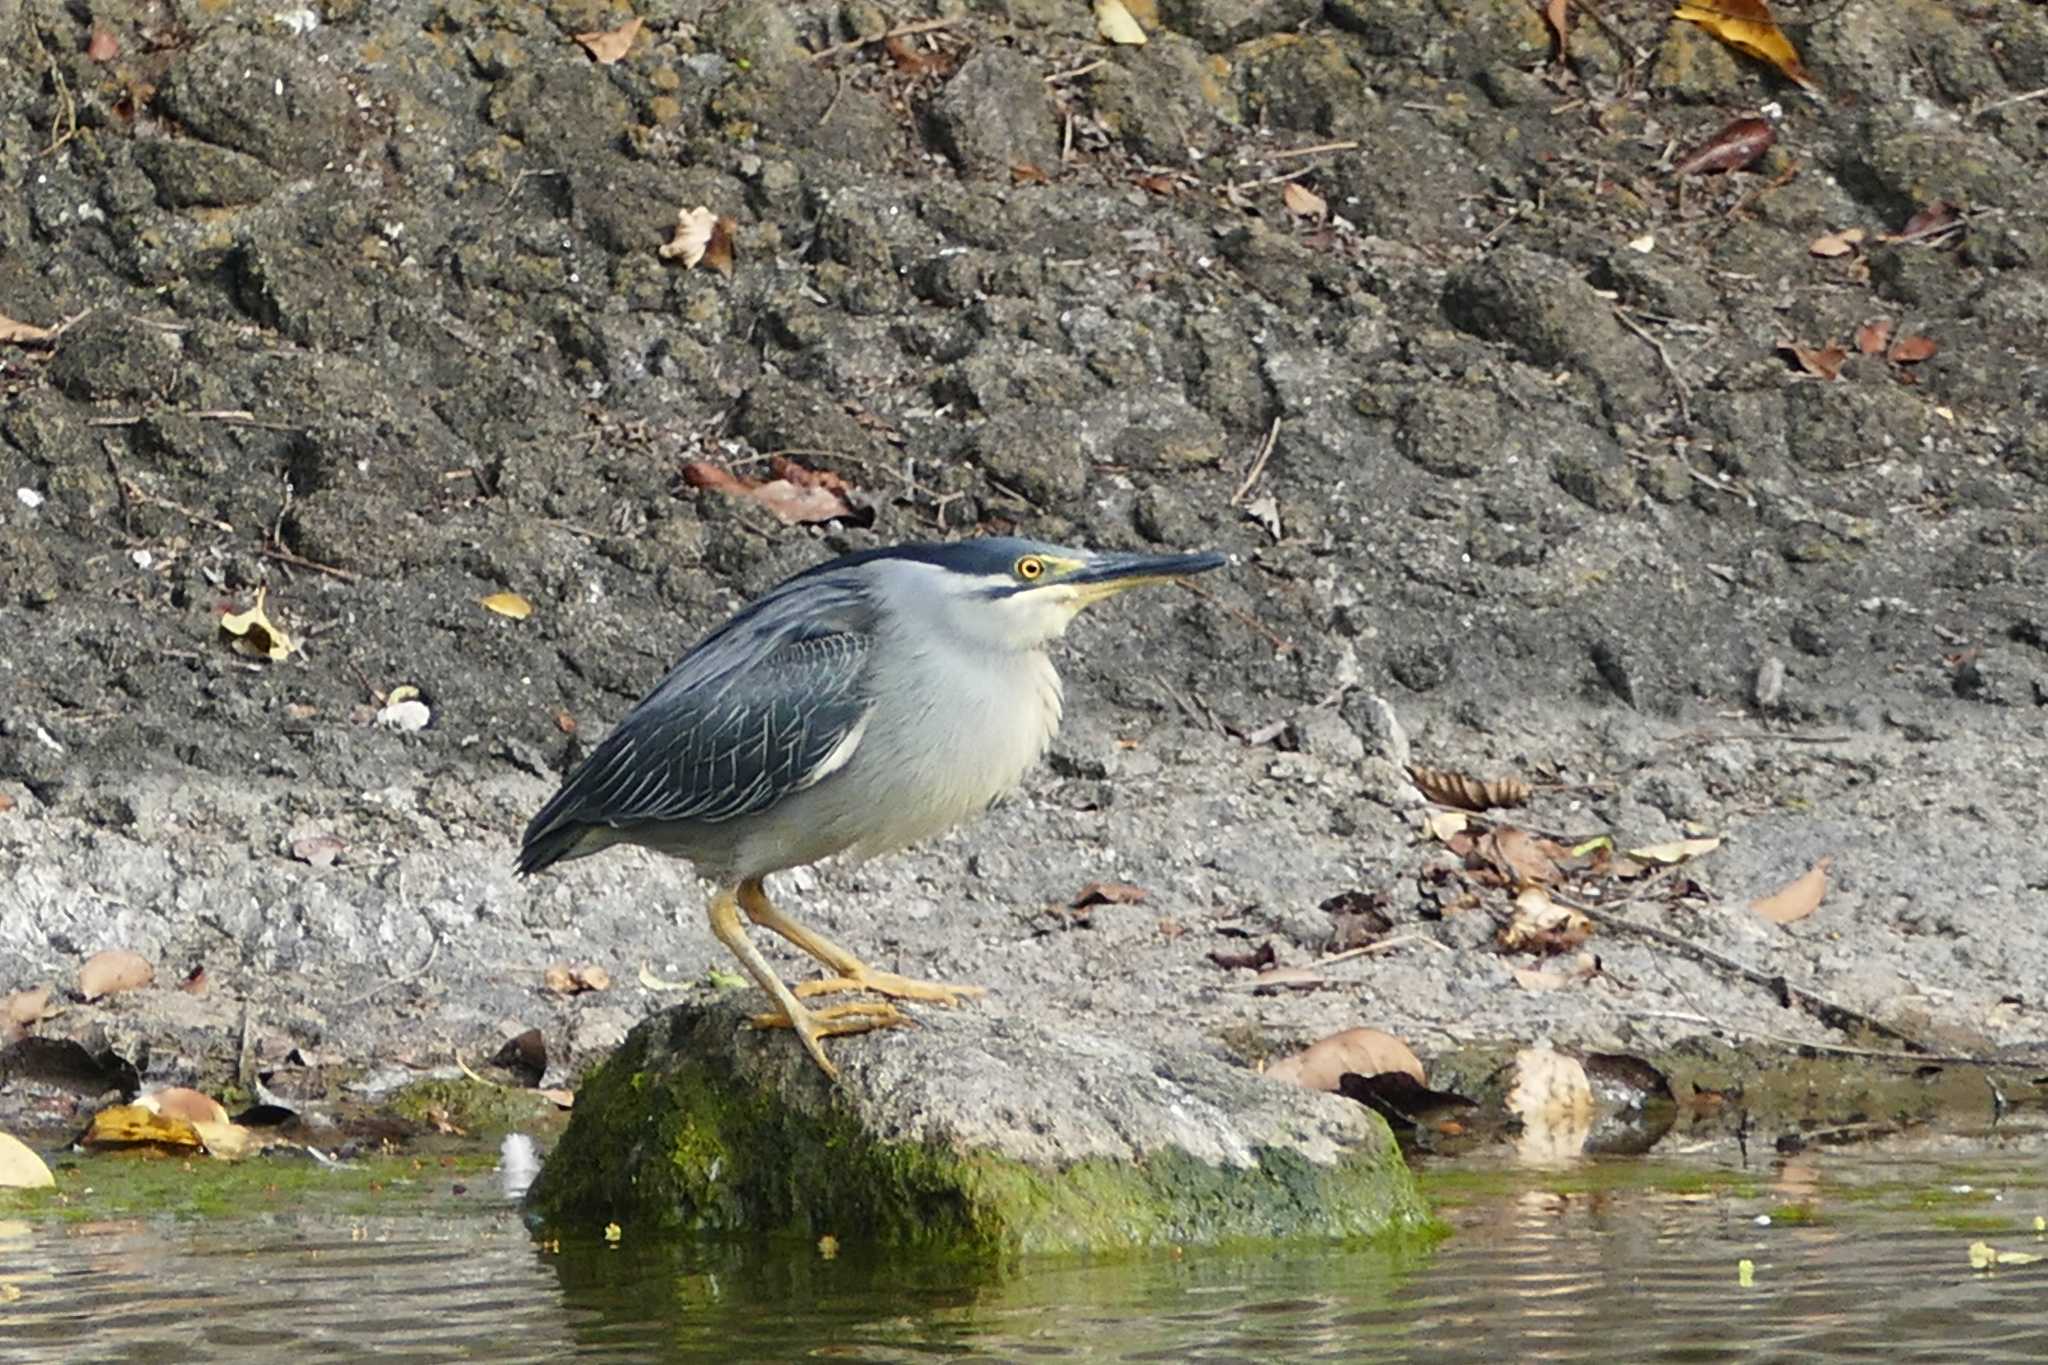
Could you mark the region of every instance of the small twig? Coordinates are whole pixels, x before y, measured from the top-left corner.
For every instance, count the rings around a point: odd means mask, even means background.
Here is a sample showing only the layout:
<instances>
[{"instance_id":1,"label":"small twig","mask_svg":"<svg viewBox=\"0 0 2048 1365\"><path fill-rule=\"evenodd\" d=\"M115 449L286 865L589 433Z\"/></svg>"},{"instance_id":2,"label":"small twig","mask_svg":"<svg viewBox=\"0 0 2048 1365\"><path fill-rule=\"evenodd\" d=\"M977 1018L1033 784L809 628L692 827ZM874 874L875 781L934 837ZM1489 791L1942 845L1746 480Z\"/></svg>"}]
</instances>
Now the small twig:
<instances>
[{"instance_id":1,"label":"small twig","mask_svg":"<svg viewBox=\"0 0 2048 1365\"><path fill-rule=\"evenodd\" d=\"M344 581L353 582L357 580L357 574L347 570L308 559L280 546L265 546L259 551L263 556L307 570L327 575Z\"/></svg>"},{"instance_id":2,"label":"small twig","mask_svg":"<svg viewBox=\"0 0 2048 1365\"><path fill-rule=\"evenodd\" d=\"M1689 405L1689 388L1662 342L1635 321L1626 308L1616 307L1612 311L1617 320L1628 330L1651 347L1655 352L1675 391L1681 419L1687 429L1691 429L1693 421Z\"/></svg>"},{"instance_id":3,"label":"small twig","mask_svg":"<svg viewBox=\"0 0 2048 1365\"><path fill-rule=\"evenodd\" d=\"M1429 935L1422 933L1408 933L1383 939L1371 944L1331 954L1316 960L1309 966L1321 968L1366 955L1374 955L1412 944L1434 947L1446 951L1453 951Z\"/></svg>"},{"instance_id":4,"label":"small twig","mask_svg":"<svg viewBox=\"0 0 2048 1365\"><path fill-rule=\"evenodd\" d=\"M1229 501L1234 508L1244 503L1263 474L1276 445L1282 419L1275 417L1245 476Z\"/></svg>"},{"instance_id":5,"label":"small twig","mask_svg":"<svg viewBox=\"0 0 2048 1365\"><path fill-rule=\"evenodd\" d=\"M79 130L75 103L58 61L44 46L39 35L31 24L30 39L47 63L49 76L59 103L59 118L53 121L53 139L37 156L51 156L72 139L78 136ZM54 133L61 125L62 133Z\"/></svg>"},{"instance_id":6,"label":"small twig","mask_svg":"<svg viewBox=\"0 0 2048 1365\"><path fill-rule=\"evenodd\" d=\"M1188 591L1231 614L1269 641L1277 653L1283 654L1295 651L1297 647L1292 641L1280 635L1248 612L1231 604L1225 603L1206 590L1190 582L1183 580L1181 586Z\"/></svg>"},{"instance_id":7,"label":"small twig","mask_svg":"<svg viewBox=\"0 0 2048 1365\"><path fill-rule=\"evenodd\" d=\"M1780 973L1769 973L1668 931L1645 925L1605 910L1552 893L1552 900L1602 925L1641 937L1691 956L1785 997L1828 1026L1842 1032L1850 1032L1849 1024L1899 1042L1916 1055L1924 1055L1923 1046L1907 1034L1872 1017L1832 1001Z\"/></svg>"},{"instance_id":8,"label":"small twig","mask_svg":"<svg viewBox=\"0 0 2048 1365\"><path fill-rule=\"evenodd\" d=\"M456 1065L468 1079L478 1084L493 1088L509 1088L497 1082L491 1081L472 1070L464 1060L458 1050L451 1048L451 1054Z\"/></svg>"},{"instance_id":9,"label":"small twig","mask_svg":"<svg viewBox=\"0 0 2048 1365\"><path fill-rule=\"evenodd\" d=\"M1990 111L2023 103L2037 101L2048 97L2048 87L2041 87L1982 106L1969 115L1965 122L1973 122Z\"/></svg>"},{"instance_id":10,"label":"small twig","mask_svg":"<svg viewBox=\"0 0 2048 1365\"><path fill-rule=\"evenodd\" d=\"M1046 84L1056 84L1075 79L1092 72L1106 64L1105 59L1098 59L1075 68L1049 75L1043 78Z\"/></svg>"},{"instance_id":11,"label":"small twig","mask_svg":"<svg viewBox=\"0 0 2048 1365\"><path fill-rule=\"evenodd\" d=\"M1272 160L1358 149L1361 144L1354 140L1343 140L1297 148L1276 150L1264 153L1251 159L1258 160Z\"/></svg>"},{"instance_id":12,"label":"small twig","mask_svg":"<svg viewBox=\"0 0 2048 1365\"><path fill-rule=\"evenodd\" d=\"M891 38L912 36L944 29L953 26L959 19L949 17L912 22L843 42L812 53L810 59L814 62L821 62Z\"/></svg>"}]
</instances>

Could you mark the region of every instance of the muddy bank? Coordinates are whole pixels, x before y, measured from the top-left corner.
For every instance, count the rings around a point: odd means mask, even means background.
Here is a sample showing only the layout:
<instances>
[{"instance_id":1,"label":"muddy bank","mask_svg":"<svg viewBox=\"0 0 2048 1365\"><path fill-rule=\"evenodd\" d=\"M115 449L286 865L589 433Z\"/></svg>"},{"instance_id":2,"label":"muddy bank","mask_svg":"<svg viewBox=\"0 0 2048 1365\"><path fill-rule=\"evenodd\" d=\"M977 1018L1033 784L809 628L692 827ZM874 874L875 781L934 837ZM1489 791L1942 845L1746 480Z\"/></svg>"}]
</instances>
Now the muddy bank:
<instances>
[{"instance_id":1,"label":"muddy bank","mask_svg":"<svg viewBox=\"0 0 2048 1365\"><path fill-rule=\"evenodd\" d=\"M1660 13L1582 26L1561 68L1525 5L1160 5L1144 48L1102 46L1085 6L1007 5L939 15L820 5L329 1L277 17L189 4L28 2L0 31L0 314L62 333L0 343L0 984L68 983L86 953L121 945L157 963L158 984L35 1024L141 1061L150 1079L295 1076L309 1091L417 1075L542 1028L553 1082L571 1080L673 994L639 985L725 968L688 869L622 851L524 886L508 870L516 833L564 768L686 645L750 593L839 549L985 528L1102 545L1226 549L1235 566L1192 594L1101 612L1067 646L1068 727L1018 801L920 851L783 879L789 907L890 969L993 986L976 1010L1054 1035L1071 1024L1241 1063L1365 1022L1435 1054L1467 1042L1538 1038L1639 1053L1687 1039L1853 1041L1824 1015L1668 942L1596 931L1597 970L1533 991L1499 941L1512 912L1498 888L1448 900L1403 762L1527 779L1534 801L1504 818L1568 841L1723 835L1682 896L1627 903L1622 912L1949 1053L2038 1046L2048 963L2037 936L2048 858L2034 832L2048 748L2039 101L2007 102L2048 82L2048 20L2028 7L1781 9L1822 94L1819 101ZM765 479L775 456L843 478L857 507L826 525L785 526L763 502L693 485L692 462ZM1370 900L1400 943L1275 992L1212 960L1271 944L1279 965L1317 963L1343 896ZM1754 170L1675 183L1666 154L1775 99L1778 143ZM236 652L216 629L257 593L302 647L278 663ZM662 256L683 209L732 218L731 273ZM1781 929L1745 909L1826 855L1835 880L1815 915ZM601 964L613 987L565 998L542 986L553 963ZM1853 344L1876 321L1936 345L1910 363ZM1143 886L1146 900L1070 912L1086 882ZM425 729L377 723L398 686L419 689ZM1955 206L1956 228L1887 242L1935 200ZM574 37L644 21L610 65ZM1833 381L1778 349L1846 347ZM518 621L479 604L509 590L534 606ZM1811 249L1849 226L1866 236L1841 256ZM889 44L840 44L925 19Z\"/></svg>"}]
</instances>

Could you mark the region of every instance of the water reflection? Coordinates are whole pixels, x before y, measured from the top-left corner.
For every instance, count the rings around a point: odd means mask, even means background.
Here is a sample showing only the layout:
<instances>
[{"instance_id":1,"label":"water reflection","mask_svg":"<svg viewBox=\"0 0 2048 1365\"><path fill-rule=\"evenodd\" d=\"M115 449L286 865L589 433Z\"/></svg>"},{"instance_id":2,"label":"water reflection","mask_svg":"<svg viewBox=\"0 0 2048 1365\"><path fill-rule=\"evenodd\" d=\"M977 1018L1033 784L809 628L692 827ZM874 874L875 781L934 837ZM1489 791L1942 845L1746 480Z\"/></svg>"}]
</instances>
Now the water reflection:
<instances>
[{"instance_id":1,"label":"water reflection","mask_svg":"<svg viewBox=\"0 0 2048 1365\"><path fill-rule=\"evenodd\" d=\"M0 1222L0 1361L209 1359L889 1361L1633 1361L2041 1360L2048 1337L2048 1265L1973 1272L1966 1248L1980 1237L2010 1249L2040 1249L2031 1221L2048 1210L2036 1155L2010 1150L1973 1166L1875 1163L1867 1156L1803 1156L1756 1174L1682 1167L1695 1192L1617 1187L1614 1167L1544 1174L1508 1191L1471 1194L1440 1184L1454 1235L1433 1247L1170 1258L1037 1268L994 1282L963 1269L897 1267L846 1252L829 1261L807 1246L764 1257L624 1241L537 1246L510 1209L426 1217L273 1216L204 1221ZM1630 1164L1627 1177L1674 1174L1673 1165ZM1739 1286L1737 1264L1753 1262L1754 1286Z\"/></svg>"}]
</instances>

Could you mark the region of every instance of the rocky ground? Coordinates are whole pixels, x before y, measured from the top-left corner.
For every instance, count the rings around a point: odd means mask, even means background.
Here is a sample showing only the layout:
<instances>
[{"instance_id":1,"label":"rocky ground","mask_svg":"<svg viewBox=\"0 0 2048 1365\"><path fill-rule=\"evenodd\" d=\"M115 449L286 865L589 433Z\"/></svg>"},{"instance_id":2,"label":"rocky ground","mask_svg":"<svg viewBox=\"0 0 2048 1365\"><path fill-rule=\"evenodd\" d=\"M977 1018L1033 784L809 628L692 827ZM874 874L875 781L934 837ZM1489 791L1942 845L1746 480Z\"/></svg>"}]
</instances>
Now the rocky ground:
<instances>
[{"instance_id":1,"label":"rocky ground","mask_svg":"<svg viewBox=\"0 0 2048 1365\"><path fill-rule=\"evenodd\" d=\"M1509 895L1453 875L1400 762L1534 783L1515 825L1628 846L1709 832L1725 843L1620 911L1940 1049L1981 1053L2043 1038L2048 796L2048 229L2048 13L2036 4L1777 3L1818 95L1650 3L1572 11L1565 56L1525 0L1169 0L1133 5L1149 43L1105 46L1082 0L898 7L683 0L305 0L304 4L27 0L0 23L1 313L0 477L0 987L69 982L85 954L128 947L158 965L158 983L37 1023L199 1082L304 1061L353 1077L488 1055L510 1031L542 1029L555 1075L572 1074L668 998L637 978L702 983L723 957L688 868L621 850L521 885L510 871L517 834L564 769L693 640L751 593L840 549L990 529L1105 547L1222 548L1231 571L1093 614L1063 649L1070 723L1019 800L925 849L781 878L786 904L890 968L993 986L976 1011L1137 1035L1243 1062L1361 1022L1435 1050L1503 1038L1651 1050L1693 1035L1898 1044L1662 941L1601 929L1598 972L1532 991L1498 943ZM1344 894L1384 911L1396 942L1274 995L1210 958L1272 945L1283 966L1323 955ZM844 480L842 518L791 526L760 497L704 487L706 467L765 480L776 457ZM1776 144L1748 171L1676 177L1678 156L1771 103ZM1833 884L1816 914L1781 929L1746 908L1827 855ZM230 648L217 623L257 596L299 648L275 663ZM730 219L730 268L660 251L696 207ZM604 966L612 987L565 998L542 988L551 963ZM378 724L397 686L417 688L431 721L414 732ZM1091 881L1141 885L1144 901L1060 912ZM479 605L506 591L533 604L522 620ZM639 18L620 57L593 38ZM853 1066L891 1036L838 1042Z\"/></svg>"}]
</instances>

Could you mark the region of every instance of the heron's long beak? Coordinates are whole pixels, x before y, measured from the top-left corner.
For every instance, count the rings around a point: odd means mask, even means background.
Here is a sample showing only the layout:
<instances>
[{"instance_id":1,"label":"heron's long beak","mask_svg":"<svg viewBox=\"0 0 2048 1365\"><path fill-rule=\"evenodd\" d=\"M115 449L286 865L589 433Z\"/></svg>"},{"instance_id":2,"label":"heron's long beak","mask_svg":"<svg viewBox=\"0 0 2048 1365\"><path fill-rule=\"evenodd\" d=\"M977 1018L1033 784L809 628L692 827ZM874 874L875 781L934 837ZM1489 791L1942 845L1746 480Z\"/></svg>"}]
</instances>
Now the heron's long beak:
<instances>
[{"instance_id":1,"label":"heron's long beak","mask_svg":"<svg viewBox=\"0 0 2048 1365\"><path fill-rule=\"evenodd\" d=\"M1155 555L1128 553L1106 553L1097 555L1087 564L1064 578L1061 582L1077 590L1081 605L1086 605L1134 587L1167 581L1224 567L1227 562L1226 556L1216 551L1185 554Z\"/></svg>"}]
</instances>

